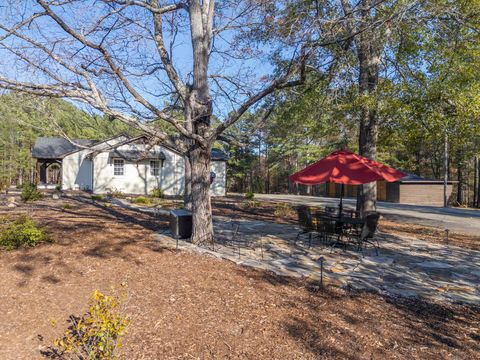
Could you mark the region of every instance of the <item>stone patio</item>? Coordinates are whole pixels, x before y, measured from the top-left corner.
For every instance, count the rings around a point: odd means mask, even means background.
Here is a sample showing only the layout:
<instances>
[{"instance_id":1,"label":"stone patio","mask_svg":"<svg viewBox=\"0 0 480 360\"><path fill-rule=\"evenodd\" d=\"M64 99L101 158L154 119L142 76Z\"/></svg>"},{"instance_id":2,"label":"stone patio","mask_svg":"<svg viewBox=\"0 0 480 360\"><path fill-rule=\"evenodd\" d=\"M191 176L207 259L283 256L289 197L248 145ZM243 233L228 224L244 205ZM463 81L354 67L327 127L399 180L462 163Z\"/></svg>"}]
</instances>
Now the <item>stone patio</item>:
<instances>
[{"instance_id":1,"label":"stone patio","mask_svg":"<svg viewBox=\"0 0 480 360\"><path fill-rule=\"evenodd\" d=\"M384 294L392 295L422 297L436 300L457 302L480 303L480 251L469 250L447 245L435 244L409 237L399 237L382 233L378 234L380 248L378 257L372 247L362 253L349 249L345 251L340 248L330 249L317 240L309 247L308 241L300 241L295 244L298 229L294 226L261 221L241 220L234 220L224 217L216 217L214 221L216 237L216 244L210 248L199 247L185 241L177 241L166 234L158 234L156 238L167 247L193 251L232 261L240 265L271 271L281 275L319 280L321 271L321 257L323 261L323 282L327 283L374 291Z\"/></svg>"}]
</instances>

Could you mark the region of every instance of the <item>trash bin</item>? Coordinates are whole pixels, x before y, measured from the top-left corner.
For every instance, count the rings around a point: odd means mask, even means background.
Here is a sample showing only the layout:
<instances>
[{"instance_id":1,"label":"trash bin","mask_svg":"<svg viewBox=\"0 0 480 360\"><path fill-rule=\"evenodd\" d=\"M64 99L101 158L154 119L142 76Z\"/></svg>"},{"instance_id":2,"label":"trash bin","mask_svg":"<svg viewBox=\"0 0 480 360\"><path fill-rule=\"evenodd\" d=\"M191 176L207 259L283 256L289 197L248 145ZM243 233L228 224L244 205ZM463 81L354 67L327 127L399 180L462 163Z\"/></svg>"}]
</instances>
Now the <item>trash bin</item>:
<instances>
[{"instance_id":1,"label":"trash bin","mask_svg":"<svg viewBox=\"0 0 480 360\"><path fill-rule=\"evenodd\" d=\"M192 233L192 216L191 212L183 209L170 210L170 228L173 237L177 239L181 239L190 238Z\"/></svg>"}]
</instances>

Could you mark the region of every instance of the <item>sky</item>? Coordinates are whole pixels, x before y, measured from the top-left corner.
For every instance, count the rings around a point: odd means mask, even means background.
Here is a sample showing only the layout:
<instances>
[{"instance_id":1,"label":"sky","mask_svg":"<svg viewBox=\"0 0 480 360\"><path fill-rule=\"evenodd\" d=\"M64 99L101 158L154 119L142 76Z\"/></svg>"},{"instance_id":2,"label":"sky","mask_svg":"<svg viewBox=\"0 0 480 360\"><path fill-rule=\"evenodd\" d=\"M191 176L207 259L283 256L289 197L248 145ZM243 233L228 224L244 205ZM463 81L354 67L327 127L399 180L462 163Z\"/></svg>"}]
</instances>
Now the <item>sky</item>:
<instances>
[{"instance_id":1,"label":"sky","mask_svg":"<svg viewBox=\"0 0 480 360\"><path fill-rule=\"evenodd\" d=\"M125 69L125 73L131 72L129 79L140 94L156 105L161 106L173 98L168 94L160 94L161 84L169 82L162 70L148 76L135 76L141 70L150 70L159 65L159 58L152 41L145 40L146 31L139 27L129 25L124 28L110 32L102 42L118 59L119 66ZM225 57L216 53L212 54L210 62L210 74L235 77L235 82L241 82L242 88L254 91L266 86L265 78L273 73L273 66L268 60L274 46L263 44L260 52L242 46L234 51L239 58ZM61 66L48 59L43 52L34 49L31 45L15 36L11 36L0 42L0 75L22 81L45 83L52 83L45 75L33 67L20 60L11 50L27 54L34 63L40 64L57 75L75 82L75 77ZM28 27L21 28L20 33L49 48L55 43L54 51L71 65L80 66L87 64L93 68L99 53L87 50L83 45L72 41L60 27L49 18L38 18ZM105 14L105 7L95 0L82 0L67 8L53 7L55 11L64 21L96 43L102 41L100 35L87 34L93 24ZM181 76L186 81L191 81L191 72L193 60L190 37L187 19L184 11L177 23L181 24L173 46L173 61ZM0 24L9 27L42 10L33 0L18 0L6 5L0 5ZM233 109L232 102L222 95L222 91L212 80L211 85L212 93L215 97L214 113L217 117L222 118ZM96 82L113 104L118 103L118 99L122 97L120 90L109 76L98 76ZM134 11L123 11L124 18L113 17L104 21L104 25L118 24L126 18L143 20L142 24L149 30L153 27L151 21L141 18L149 15L136 9ZM225 32L215 38L215 47L223 52L232 51L231 44L238 31ZM240 3L233 7L228 7L221 12L230 16L242 9ZM236 103L245 99L245 94L232 92L231 96ZM227 91L234 89L233 83L219 79ZM170 27L167 20L172 18L168 14L164 19L164 32L168 33ZM130 101L134 110L143 110L141 106ZM173 37L165 36L165 41L168 45ZM4 29L0 29L0 40L6 33ZM124 112L132 110L124 108Z\"/></svg>"}]
</instances>

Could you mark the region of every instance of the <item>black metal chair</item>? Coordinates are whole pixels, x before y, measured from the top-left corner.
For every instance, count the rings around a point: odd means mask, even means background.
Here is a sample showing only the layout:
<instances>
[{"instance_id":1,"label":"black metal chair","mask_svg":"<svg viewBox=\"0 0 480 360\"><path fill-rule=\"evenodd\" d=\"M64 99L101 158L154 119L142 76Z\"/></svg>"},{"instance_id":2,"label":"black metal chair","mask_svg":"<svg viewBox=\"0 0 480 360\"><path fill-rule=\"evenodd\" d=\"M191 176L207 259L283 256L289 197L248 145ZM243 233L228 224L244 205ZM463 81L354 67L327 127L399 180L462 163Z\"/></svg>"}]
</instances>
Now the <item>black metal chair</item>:
<instances>
[{"instance_id":1,"label":"black metal chair","mask_svg":"<svg viewBox=\"0 0 480 360\"><path fill-rule=\"evenodd\" d=\"M309 246L311 246L313 233L316 231L316 227L313 221L313 218L311 213L309 207L305 206L298 206L297 209L298 220L298 224L300 228L300 230L295 240L295 244L299 240L301 235L308 234Z\"/></svg>"},{"instance_id":2,"label":"black metal chair","mask_svg":"<svg viewBox=\"0 0 480 360\"><path fill-rule=\"evenodd\" d=\"M374 237L378 227L379 219L381 215L375 212L371 212L366 214L365 218L365 222L361 230L357 233L352 233L348 236L357 238L358 245L358 249L363 252L363 247L367 248L367 244L371 244L375 248L377 257L378 255L378 251L379 245L378 240Z\"/></svg>"}]
</instances>

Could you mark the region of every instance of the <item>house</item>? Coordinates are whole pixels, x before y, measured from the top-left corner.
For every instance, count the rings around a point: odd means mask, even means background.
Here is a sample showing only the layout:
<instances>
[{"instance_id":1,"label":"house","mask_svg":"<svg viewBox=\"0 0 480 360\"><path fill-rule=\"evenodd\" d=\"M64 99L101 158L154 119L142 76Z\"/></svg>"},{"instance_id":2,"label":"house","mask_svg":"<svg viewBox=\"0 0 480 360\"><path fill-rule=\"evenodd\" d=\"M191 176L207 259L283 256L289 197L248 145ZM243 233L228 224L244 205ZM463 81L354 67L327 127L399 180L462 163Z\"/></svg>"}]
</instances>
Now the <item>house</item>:
<instances>
[{"instance_id":1,"label":"house","mask_svg":"<svg viewBox=\"0 0 480 360\"><path fill-rule=\"evenodd\" d=\"M444 197L443 180L439 180L424 178L413 174L407 173L408 175L400 180L393 182L377 181L377 200L382 201L405 204L436 206L443 206L443 201ZM318 185L312 186L310 190L304 185L299 185L299 192L302 194L310 194L316 196L340 197L341 191L341 184L327 183ZM359 185L345 185L345 197L356 197L359 189ZM455 181L448 181L447 188L447 197L451 197Z\"/></svg>"},{"instance_id":2,"label":"house","mask_svg":"<svg viewBox=\"0 0 480 360\"><path fill-rule=\"evenodd\" d=\"M144 136L132 138L125 135L121 135L102 141L87 140L83 139L70 141L60 137L41 137L37 139L32 151L32 157L37 160L38 182L40 187L53 188L60 185L63 190L86 190L100 194L115 190L130 194L147 194L154 188L161 188L165 195L182 196L185 188L184 180L185 174L184 157L174 150L166 146L155 145L151 147ZM211 166L212 176L211 195L216 196L224 196L226 192L226 162L228 158L224 152L218 149L213 149Z\"/></svg>"}]
</instances>

